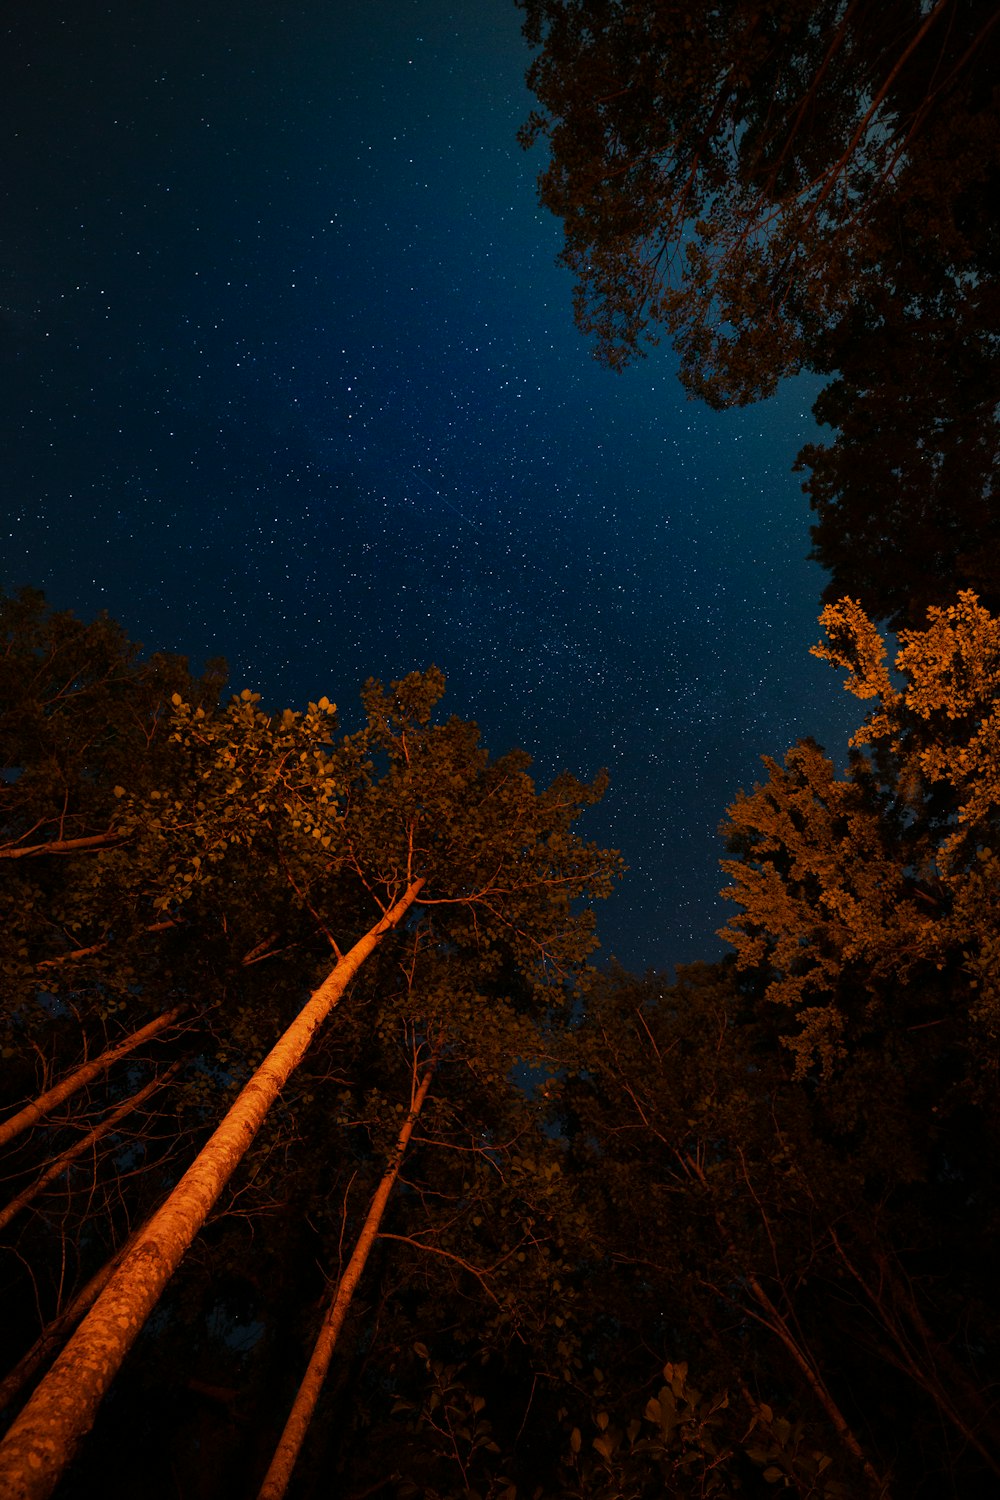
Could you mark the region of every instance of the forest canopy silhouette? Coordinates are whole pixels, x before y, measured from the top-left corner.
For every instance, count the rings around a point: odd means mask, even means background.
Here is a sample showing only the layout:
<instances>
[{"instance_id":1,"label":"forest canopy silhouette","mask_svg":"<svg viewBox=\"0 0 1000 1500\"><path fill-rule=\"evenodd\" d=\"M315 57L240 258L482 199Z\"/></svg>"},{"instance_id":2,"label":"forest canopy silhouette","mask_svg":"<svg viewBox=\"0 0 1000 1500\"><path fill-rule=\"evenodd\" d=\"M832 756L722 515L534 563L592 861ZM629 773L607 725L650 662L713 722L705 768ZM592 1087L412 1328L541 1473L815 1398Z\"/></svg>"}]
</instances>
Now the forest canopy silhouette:
<instances>
[{"instance_id":1,"label":"forest canopy silhouette","mask_svg":"<svg viewBox=\"0 0 1000 1500\"><path fill-rule=\"evenodd\" d=\"M389 1491L403 1495L763 1493L781 1478L800 1494L932 1493L1000 1473L990 1389L997 1329L992 1284L998 1011L996 918L1000 803L1000 625L970 592L901 638L891 671L882 637L857 603L827 607L820 653L868 705L844 772L807 740L729 809L732 959L664 977L594 967L594 901L608 894L622 862L574 830L603 788L563 775L539 790L520 751L491 759L471 724L439 714L443 682L435 669L362 692L362 725L344 735L329 700L269 713L247 689L223 706L221 667L193 679L183 659L141 655L106 617L82 624L28 590L3 602L3 1015L5 1175L3 1308L11 1365L0 1389L10 1424L0 1455L5 1494L148 1493L214 1495Z\"/></svg>"},{"instance_id":2,"label":"forest canopy silhouette","mask_svg":"<svg viewBox=\"0 0 1000 1500\"><path fill-rule=\"evenodd\" d=\"M29 588L0 597L0 1329L0 1493L21 1499L212 1500L340 1495L347 1500L640 1500L793 1494L807 1500L991 1495L1000 1483L997 1183L1000 1015L1000 592L997 571L997 11L983 1L774 0L672 9L652 0L522 0L536 108L521 141L546 143L540 201L563 220L578 326L613 371L670 338L690 395L718 407L760 400L802 371L825 378L814 412L833 434L798 455L815 514L814 555L830 573L815 653L858 701L856 730L845 745L801 739L733 799L724 820L728 958L640 976L600 959L598 909L624 871L623 856L586 836L608 778L536 780L522 750L491 756L475 724L449 714L439 669L362 685L359 704L266 705L249 686L227 695L225 664L144 651L107 615L81 621Z\"/></svg>"},{"instance_id":3,"label":"forest canopy silhouette","mask_svg":"<svg viewBox=\"0 0 1000 1500\"><path fill-rule=\"evenodd\" d=\"M959 588L970 587L994 610L999 604L996 474L999 394L996 202L1000 196L999 27L993 4L891 0L887 4L748 0L674 8L646 0L523 0L526 35L538 51L527 78L539 104L521 134L525 146L543 139L550 155L539 179L541 202L563 220L563 261L575 277L575 319L602 362L619 370L666 334L679 354L681 379L691 393L717 407L760 400L784 377L807 370L830 379L814 406L817 420L835 430L830 443L806 445L798 459L816 516L813 556L831 573L826 599L848 594L894 625L921 624L927 604L952 602Z\"/></svg>"}]
</instances>

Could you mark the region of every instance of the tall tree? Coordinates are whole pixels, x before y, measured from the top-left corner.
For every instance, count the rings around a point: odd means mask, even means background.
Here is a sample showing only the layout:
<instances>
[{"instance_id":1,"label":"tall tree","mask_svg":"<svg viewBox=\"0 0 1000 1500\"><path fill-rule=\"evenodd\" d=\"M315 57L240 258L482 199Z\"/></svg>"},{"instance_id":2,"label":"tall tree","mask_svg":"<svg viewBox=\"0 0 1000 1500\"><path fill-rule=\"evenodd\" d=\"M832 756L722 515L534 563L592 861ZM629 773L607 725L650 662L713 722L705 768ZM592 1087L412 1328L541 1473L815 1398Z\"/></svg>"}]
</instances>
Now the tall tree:
<instances>
[{"instance_id":1,"label":"tall tree","mask_svg":"<svg viewBox=\"0 0 1000 1500\"><path fill-rule=\"evenodd\" d=\"M309 930L337 955L331 972L303 1009L287 987L281 997L294 1018L244 1088L214 1136L111 1278L66 1350L19 1418L4 1444L5 1480L16 1494L48 1494L151 1308L322 1022L363 963L419 903L433 941L470 956L485 976L511 963L540 996L570 977L593 944L591 914L574 903L609 889L618 857L584 844L571 830L573 821L601 791L565 777L538 793L519 752L490 763L473 725L430 722L443 680L433 672L407 679L386 693L374 682L365 690L366 728L338 744L332 741L331 707L324 699L303 715L266 716L247 692L222 715L175 700L169 740L173 750L158 788L116 788L121 808L115 832L137 853L129 872L140 909L203 934L227 925L227 908L241 924L281 892L297 931ZM229 1034L255 1038L260 1024L237 1010Z\"/></svg>"},{"instance_id":2,"label":"tall tree","mask_svg":"<svg viewBox=\"0 0 1000 1500\"><path fill-rule=\"evenodd\" d=\"M171 1276L253 1140L280 1091L305 1054L314 1033L342 997L353 976L386 933L391 932L415 903L421 882L412 882L376 924L346 952L251 1078L207 1144L109 1280L87 1316L0 1445L0 1475L12 1496L38 1497L49 1495L94 1419L99 1404Z\"/></svg>"},{"instance_id":3,"label":"tall tree","mask_svg":"<svg viewBox=\"0 0 1000 1500\"><path fill-rule=\"evenodd\" d=\"M811 741L795 746L782 765L767 760L768 780L732 805L726 830L734 858L725 865L733 883L725 894L741 908L724 933L735 946L737 964L759 989L759 1009L809 1095L817 1133L850 1158L863 1194L880 1207L850 1245L831 1229L829 1247L882 1330L883 1350L927 1392L947 1420L972 1427L965 1438L997 1472L1000 1440L982 1393L986 1371L995 1368L1000 1335L983 1253L996 1242L996 1190L985 1164L995 1155L999 1122L996 1099L1000 997L996 924L1000 871L995 853L1000 819L1000 626L969 592L953 606L929 609L926 629L902 632L891 671L882 637L858 605L848 599L823 611L827 640L814 651L845 671L847 689L875 705L855 737L844 775ZM952 1343L955 1327L970 1328Z\"/></svg>"},{"instance_id":4,"label":"tall tree","mask_svg":"<svg viewBox=\"0 0 1000 1500\"><path fill-rule=\"evenodd\" d=\"M186 659L159 652L144 658L140 646L129 641L121 627L104 614L85 624L68 612L51 611L40 591L27 588L0 598L0 762L4 772L0 810L0 858L16 861L69 855L113 844L117 839L113 786L126 776L138 785L137 771L164 755L164 724L174 692L196 705L214 706L225 678L225 663L210 661L202 679L193 679Z\"/></svg>"},{"instance_id":5,"label":"tall tree","mask_svg":"<svg viewBox=\"0 0 1000 1500\"><path fill-rule=\"evenodd\" d=\"M316 1342L274 1455L260 1490L260 1500L282 1500L315 1409L336 1346L355 1292L376 1241L411 1138L418 1121L440 1058L441 1045L438 1041L420 1066L416 1048L409 1106L391 1156L373 1197L353 1251L325 1309Z\"/></svg>"},{"instance_id":6,"label":"tall tree","mask_svg":"<svg viewBox=\"0 0 1000 1500\"><path fill-rule=\"evenodd\" d=\"M880 249L879 274L858 288L853 304L810 350L810 368L832 378L813 406L817 421L834 429L831 442L807 444L796 461L817 518L813 529L814 555L832 574L823 597L833 603L845 594L859 599L869 614L888 619L894 628L922 626L927 605L949 603L961 588L972 588L993 612L1000 608L1000 581L997 564L1000 517L995 477L1000 451L997 398L1000 387L1000 263L991 226L998 171L995 121L986 140L962 118L941 123L934 140L934 170L926 174L923 199L901 211L899 229ZM962 188L952 202L938 188L955 160ZM993 115L983 110L982 128Z\"/></svg>"},{"instance_id":7,"label":"tall tree","mask_svg":"<svg viewBox=\"0 0 1000 1500\"><path fill-rule=\"evenodd\" d=\"M185 659L159 654L144 659L117 624L102 615L88 624L48 609L41 593L25 589L13 598L0 597L0 966L5 992L0 1018L5 1048L3 1102L47 1092L21 1064L28 1038L41 1035L45 1073L104 1051L108 1066L127 1049L126 1037L152 1035L136 1022L175 1012L177 999L155 1008L157 989L148 984L138 993L119 951L114 975L99 968L112 931L119 947L148 944L167 927L135 909L128 876L116 886L114 874L125 841L113 788L125 776L136 790L153 785L170 750L165 727L173 693L210 708L217 700L224 668L212 663L203 679L193 679ZM97 1075L79 1073L77 1087ZM40 1005L39 989L53 998ZM52 1095L48 1107L69 1096Z\"/></svg>"},{"instance_id":8,"label":"tall tree","mask_svg":"<svg viewBox=\"0 0 1000 1500\"><path fill-rule=\"evenodd\" d=\"M803 1173L823 1161L779 1050L769 1050L728 965L682 969L674 985L653 974L641 980L614 972L593 987L580 1039L583 1070L564 1100L579 1193L590 1204L596 1229L586 1283L610 1322L598 1356L610 1444L595 1449L606 1461L642 1469L643 1453L678 1493L726 1491L749 1457L800 1494L837 1494L840 1484L855 1481L877 1495L883 1461L863 1428L847 1381L828 1362L827 1336L805 1318L798 1283L815 1257L815 1238L787 1181L792 1151L800 1152ZM664 1362L684 1366L685 1376L657 1396L660 1450L637 1420L633 1392L658 1380ZM577 1427L592 1427L593 1412L577 1412ZM793 1442L788 1416L801 1425Z\"/></svg>"},{"instance_id":9,"label":"tall tree","mask_svg":"<svg viewBox=\"0 0 1000 1500\"><path fill-rule=\"evenodd\" d=\"M74 1164L46 1182L0 1246L5 1304L5 1350L12 1359L33 1342L40 1324L49 1328L128 1236L133 1220L149 1212L153 1180L170 1171L170 1155L189 1148L194 1108L183 1118L175 1063L196 1056L206 1037L206 998L215 998L199 946L190 945L181 971L177 929L144 906L132 875L142 860L140 841L124 838L114 786L125 775L136 790L151 787L172 755L166 727L174 692L208 708L215 704L224 673L220 663L196 679L184 659L162 654L145 657L105 615L87 623L48 608L41 593L24 590L0 601L0 980L0 1140L6 1148L11 1196L32 1179L40 1183L59 1157ZM116 1129L92 1133L164 1067L172 1068L173 1082L143 1122L129 1149Z\"/></svg>"},{"instance_id":10,"label":"tall tree","mask_svg":"<svg viewBox=\"0 0 1000 1500\"><path fill-rule=\"evenodd\" d=\"M832 763L812 741L801 742L781 765L765 759L769 780L735 802L724 829L738 858L723 866L734 882L725 894L743 908L725 930L742 968L765 967L767 1000L788 1014L788 1044L803 1075L835 1076L848 1049L856 1057L863 1043L918 1049L929 1061L960 1052L975 1078L993 1076L999 1018L993 914L999 873L994 847L1000 827L1000 626L968 591L950 608L931 608L924 630L903 631L891 673L884 641L858 604L846 599L823 610L827 640L813 652L845 670L847 690L876 705L854 737L846 775L838 777Z\"/></svg>"}]
</instances>

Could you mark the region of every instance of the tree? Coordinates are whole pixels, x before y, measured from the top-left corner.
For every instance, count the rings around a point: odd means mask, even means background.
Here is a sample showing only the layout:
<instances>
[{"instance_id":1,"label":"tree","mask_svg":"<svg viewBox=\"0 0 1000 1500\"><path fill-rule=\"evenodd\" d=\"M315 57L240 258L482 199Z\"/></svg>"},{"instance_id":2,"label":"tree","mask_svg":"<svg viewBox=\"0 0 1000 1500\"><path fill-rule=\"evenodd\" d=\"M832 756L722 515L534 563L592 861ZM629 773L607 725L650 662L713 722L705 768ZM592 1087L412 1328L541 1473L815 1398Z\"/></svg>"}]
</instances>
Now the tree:
<instances>
[{"instance_id":1,"label":"tree","mask_svg":"<svg viewBox=\"0 0 1000 1500\"><path fill-rule=\"evenodd\" d=\"M210 661L202 679L192 678L186 659L158 652L143 660L140 646L129 642L122 628L103 613L90 623L79 622L70 612L53 612L39 591L25 588L13 596L0 596L0 764L4 771L0 809L0 859L37 862L43 855L56 860L113 845L117 840L113 786L125 777L137 786L140 768L155 764L165 749L164 724L174 692L196 705L214 706L226 676L222 660Z\"/></svg>"},{"instance_id":2,"label":"tree","mask_svg":"<svg viewBox=\"0 0 1000 1500\"><path fill-rule=\"evenodd\" d=\"M527 76L540 104L521 134L525 146L544 136L551 155L539 178L540 201L564 221L562 261L575 276L575 319L603 363L620 370L667 331L680 357L680 378L690 393L719 408L765 398L783 377L806 370L831 378L813 408L818 421L836 428L832 443L806 445L796 461L817 514L813 555L833 574L824 598L857 597L868 612L899 625L919 626L925 608L972 586L992 608L1000 604L996 564L998 525L994 473L1000 446L1000 349L996 338L998 270L993 204L1000 189L1000 97L994 87L1000 31L989 3L776 0L670 10L652 0L523 0L526 37L539 50Z\"/></svg>"},{"instance_id":3,"label":"tree","mask_svg":"<svg viewBox=\"0 0 1000 1500\"><path fill-rule=\"evenodd\" d=\"M997 574L998 510L995 477L1000 448L996 410L1000 366L995 332L1000 314L1000 268L991 236L976 240L975 224L989 224L994 183L987 170L990 147L973 135L963 135L961 120L937 131L934 182L944 175L950 162L975 160L982 172L950 206L966 237L963 245L944 220L946 205L932 199L905 212L899 231L881 250L879 276L858 289L853 305L810 351L810 368L832 378L813 406L815 418L835 431L831 442L807 444L796 460L817 519L812 531L815 557L832 575L823 596L830 603L847 594L859 600L868 614L888 619L893 628L922 626L928 605L951 602L961 588L972 588L990 610L1000 608L1000 579Z\"/></svg>"},{"instance_id":4,"label":"tree","mask_svg":"<svg viewBox=\"0 0 1000 1500\"><path fill-rule=\"evenodd\" d=\"M415 1485L441 1486L448 1471L475 1489L484 1470L511 1464L526 1409L561 1360L567 1296L563 1278L572 1275L572 1187L561 1176L561 1147L544 1135L542 1106L525 1089L526 1072L547 1091L574 1011L553 991L543 1005L510 968L484 985L474 966L432 944L413 951L412 987L400 988L394 1004L384 983L376 1003L385 1056L368 1058L377 1086L344 1106L371 1131L377 1169L394 1160L402 1103L411 1092L413 1039L435 1037L441 1049L433 1086L408 1147L400 1183L378 1224L364 1283L358 1288L338 1345L338 1359L302 1468L302 1478L361 1492L396 1469ZM355 1146L347 1152L352 1181L332 1192L324 1210L330 1233L325 1258L332 1288L344 1286L351 1243L366 1247L365 1213L380 1184ZM455 1414L454 1444L446 1435L450 1420L435 1388L446 1367L466 1390L477 1438L466 1453L465 1423ZM496 1434L487 1437L481 1412L490 1395ZM332 1173L316 1163L319 1180L332 1181ZM343 1148L338 1149L342 1182L346 1177Z\"/></svg>"},{"instance_id":5,"label":"tree","mask_svg":"<svg viewBox=\"0 0 1000 1500\"><path fill-rule=\"evenodd\" d=\"M847 672L847 690L875 705L855 735L844 775L813 742L801 742L781 764L767 760L768 781L736 799L725 828L734 857L724 865L732 881L725 894L742 908L723 933L735 946L737 963L758 995L759 1015L793 1060L793 1074L808 1094L816 1135L849 1160L858 1180L858 1199L872 1204L867 1224L845 1211L852 1246L845 1244L831 1215L828 1248L880 1327L884 1356L915 1380L997 1473L1000 1441L982 1393L1000 1335L983 1258L995 1240L995 1187L984 1165L996 1153L1000 948L996 938L1000 875L995 851L1000 817L1000 624L967 591L950 608L931 608L924 629L901 632L892 671L882 638L857 603L846 599L823 611L828 640L813 651Z\"/></svg>"},{"instance_id":6,"label":"tree","mask_svg":"<svg viewBox=\"0 0 1000 1500\"><path fill-rule=\"evenodd\" d=\"M823 610L827 641L813 652L847 671L846 689L877 704L854 737L846 776L838 778L830 761L813 742L801 742L780 766L767 759L768 782L736 800L724 830L738 858L723 865L734 884L724 893L743 909L725 930L742 968L765 967L767 1000L787 1011L791 1024L786 1040L801 1075L835 1076L848 1051L856 1055L862 1042L909 1046L902 1038L918 1029L926 1039L912 1044L932 1058L960 1050L973 1077L993 1077L1000 1024L995 915L998 892L997 840L1000 800L1000 626L967 591L953 607L929 609L927 629L903 631L893 666L903 685L895 686L882 638L857 603L846 599Z\"/></svg>"},{"instance_id":7,"label":"tree","mask_svg":"<svg viewBox=\"0 0 1000 1500\"><path fill-rule=\"evenodd\" d=\"M121 949L133 942L148 949L150 937L169 929L143 912L138 922L127 891L115 886L114 872L128 865L113 858L124 842L113 787L124 775L136 789L154 783L168 749L165 724L174 692L207 707L216 702L225 669L213 662L201 680L191 677L186 660L157 653L145 661L118 625L102 615L88 625L48 609L41 593L26 588L13 598L0 597L0 870L0 971L5 985L1 1020L5 1050L4 1099L49 1092L32 1085L19 1067L27 1038L42 1035L48 1072L97 1050L109 1066L136 1044L155 1033L157 1016L176 1018L177 999L151 1010L146 1029L133 1020L156 995L151 985L137 997ZM115 974L100 969L110 931L118 947ZM34 1119L68 1097L64 1086L43 1104L26 1105ZM90 1070L76 1075L73 1087L82 1087L98 1075ZM3 1140L24 1122L10 1119L0 1131ZM44 975L48 1004L38 1004L39 981ZM127 1023L119 1036L115 1016Z\"/></svg>"},{"instance_id":8,"label":"tree","mask_svg":"<svg viewBox=\"0 0 1000 1500\"><path fill-rule=\"evenodd\" d=\"M960 279L978 230L954 211L967 185L988 179L993 158L990 72L995 14L988 4L887 5L744 0L720 10L709 5L672 12L648 0L523 0L526 38L539 50L527 78L541 105L521 134L525 145L546 136L552 157L540 178L541 201L564 220L566 242L561 259L577 277L576 312L582 331L597 334L599 358L618 369L665 325L679 347L684 382L715 405L753 400L772 391L778 379L810 364L810 347L818 332L837 322L877 272L894 224L914 207L937 218L939 234L950 233L949 270ZM959 158L937 159L934 137L943 130L969 144Z\"/></svg>"},{"instance_id":9,"label":"tree","mask_svg":"<svg viewBox=\"0 0 1000 1500\"><path fill-rule=\"evenodd\" d=\"M34 1342L39 1325L51 1329L129 1235L132 1215L144 1216L173 1155L190 1148L192 1059L206 1042L205 996L213 991L196 944L185 954L188 992L178 977L177 931L142 908L129 874L142 852L121 835L113 787L124 774L136 789L153 784L170 752L166 730L172 692L209 707L217 701L224 669L217 663L196 679L184 659L162 654L145 657L105 615L87 624L48 608L42 595L29 589L0 600L0 1100L8 1192L16 1201L31 1180L41 1186L0 1246L3 1269L5 1348L12 1358ZM154 1108L115 1128L109 1123L130 1097L140 1093L167 1069L172 1080ZM60 1157L66 1169L51 1175ZM184 1060L183 1091L177 1065Z\"/></svg>"},{"instance_id":10,"label":"tree","mask_svg":"<svg viewBox=\"0 0 1000 1500\"><path fill-rule=\"evenodd\" d=\"M264 908L268 925L278 916L333 950L337 960L304 1009L289 988L280 995L293 1017L192 1166L119 1266L66 1349L8 1434L3 1449L11 1493L46 1494L68 1459L149 1311L322 1023L368 956L418 907L433 942L470 957L484 976L512 963L532 992L549 997L554 983L567 983L593 944L591 914L574 903L606 892L618 866L617 856L584 844L570 831L577 816L602 791L565 776L537 793L520 752L490 763L473 725L430 722L444 682L435 672L396 683L388 694L373 682L365 691L367 726L338 744L332 741L332 706L324 699L305 713L268 717L247 691L222 715L176 698L160 786L115 787L121 809L114 833L135 855L128 874L137 909L207 936L229 909L236 927ZM258 1044L253 1018L237 1011L227 1029Z\"/></svg>"},{"instance_id":11,"label":"tree","mask_svg":"<svg viewBox=\"0 0 1000 1500\"><path fill-rule=\"evenodd\" d=\"M16 1113L0 1123L0 1145L5 1145L33 1126L124 1057L129 1056L145 1042L173 1026L184 1014L184 1007L177 1006L118 1041L95 1058L77 1067L61 1080L21 1107Z\"/></svg>"},{"instance_id":12,"label":"tree","mask_svg":"<svg viewBox=\"0 0 1000 1500\"><path fill-rule=\"evenodd\" d=\"M640 1470L647 1464L678 1494L729 1493L749 1459L802 1495L841 1494L853 1480L862 1492L881 1493L880 1456L862 1427L842 1365L830 1361L822 1321L807 1317L799 1285L815 1261L815 1237L788 1178L793 1151L801 1154L803 1173L820 1164L833 1192L838 1180L803 1126L802 1102L789 1087L781 1052L765 1047L729 964L682 969L673 985L660 976L611 973L593 987L580 1037L582 1073L565 1100L579 1194L590 1204L595 1223L586 1283L609 1323L597 1355L606 1437L591 1444L600 1457L576 1462L582 1493L620 1465ZM643 1428L631 1393L657 1382L664 1361L683 1370L651 1408L659 1434ZM593 1413L577 1414L576 1428L586 1431Z\"/></svg>"}]
</instances>

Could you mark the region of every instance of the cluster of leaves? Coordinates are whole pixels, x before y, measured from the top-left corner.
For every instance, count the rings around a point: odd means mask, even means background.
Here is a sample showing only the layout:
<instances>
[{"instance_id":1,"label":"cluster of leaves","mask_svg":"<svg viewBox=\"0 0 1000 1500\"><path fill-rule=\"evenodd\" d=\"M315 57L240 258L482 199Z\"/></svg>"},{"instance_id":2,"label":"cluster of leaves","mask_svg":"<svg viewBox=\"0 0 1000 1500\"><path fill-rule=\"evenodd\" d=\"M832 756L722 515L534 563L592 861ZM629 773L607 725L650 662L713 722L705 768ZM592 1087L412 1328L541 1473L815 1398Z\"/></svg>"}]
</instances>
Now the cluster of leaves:
<instances>
[{"instance_id":1,"label":"cluster of leaves","mask_svg":"<svg viewBox=\"0 0 1000 1500\"><path fill-rule=\"evenodd\" d=\"M552 156L540 179L541 201L565 222L563 260L578 278L577 316L583 330L597 335L601 359L618 368L665 324L678 344L686 384L717 405L769 395L780 377L808 365L810 341L854 306L860 287L876 278L892 222L921 223L957 280L967 268L974 227L967 223L960 193L989 176L990 9L986 6L916 8L903 3L882 6L747 0L720 9L705 4L676 13L645 0L522 0L528 41L539 50L527 79L541 106L521 134L525 144L546 136Z\"/></svg>"},{"instance_id":2,"label":"cluster of leaves","mask_svg":"<svg viewBox=\"0 0 1000 1500\"><path fill-rule=\"evenodd\" d=\"M925 629L902 632L891 670L884 641L856 602L846 600L823 611L827 638L814 652L845 672L845 688L873 706L855 736L843 775L814 743L799 744L781 765L767 760L768 780L735 802L725 828L735 858L725 866L734 883L725 892L741 909L725 931L767 1026L793 1060L792 1077L804 1093L819 1136L855 1176L855 1189L873 1208L851 1251L827 1208L834 1253L897 1345L898 1367L917 1370L941 1411L961 1429L960 1413L983 1438L992 1430L973 1371L978 1360L992 1358L997 1332L992 1292L983 1277L983 1249L996 1239L997 1205L987 1169L997 1141L999 866L994 852L1000 831L1000 627L971 592L947 608L931 608ZM963 1331L961 1356L949 1345L948 1322ZM858 1216L844 1207L842 1225Z\"/></svg>"},{"instance_id":3,"label":"cluster of leaves","mask_svg":"<svg viewBox=\"0 0 1000 1500\"><path fill-rule=\"evenodd\" d=\"M847 690L876 705L854 737L846 775L838 777L830 759L808 741L792 749L783 766L767 760L768 782L735 802L725 829L738 859L724 866L735 882L726 892L742 909L726 930L742 968L767 972L766 998L794 1017L784 1043L796 1054L798 1075L842 1076L843 1064L869 1056L872 1073L857 1085L859 1098L878 1078L882 1104L894 1093L894 1078L913 1080L929 1067L925 1086L945 1115L957 1107L958 1096L986 1100L995 1084L1000 1014L996 984L998 865L993 849L1000 812L1000 627L971 593L964 593L953 607L931 609L926 630L902 632L892 674L881 637L856 603L846 600L823 611L828 640L815 653L845 670ZM895 1066L884 1072L891 1047Z\"/></svg>"}]
</instances>

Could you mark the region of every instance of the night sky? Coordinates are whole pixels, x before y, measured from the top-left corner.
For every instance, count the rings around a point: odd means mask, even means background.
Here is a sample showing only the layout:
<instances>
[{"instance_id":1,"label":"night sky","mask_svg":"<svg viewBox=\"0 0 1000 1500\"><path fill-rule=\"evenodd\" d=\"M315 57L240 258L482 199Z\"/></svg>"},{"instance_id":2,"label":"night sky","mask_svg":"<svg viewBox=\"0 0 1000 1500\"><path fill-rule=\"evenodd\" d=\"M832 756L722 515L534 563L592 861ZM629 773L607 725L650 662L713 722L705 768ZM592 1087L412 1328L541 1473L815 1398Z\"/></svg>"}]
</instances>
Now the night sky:
<instances>
[{"instance_id":1,"label":"night sky","mask_svg":"<svg viewBox=\"0 0 1000 1500\"><path fill-rule=\"evenodd\" d=\"M275 709L329 694L353 728L360 684L436 663L448 674L450 709L478 721L493 751L524 746L543 780L564 765L585 778L606 765L613 787L584 831L623 850L631 873L599 917L604 949L635 969L721 954L717 825L738 787L758 779L760 753L782 754L799 735L812 734L837 754L861 710L828 667L810 658L824 574L807 561L809 509L790 464L809 437L816 383L790 382L767 404L722 415L685 400L667 347L621 377L600 369L572 323L570 278L555 266L561 226L537 206L534 184L543 153L522 154L514 135L532 104L522 79L529 58L512 0L206 0L159 5L13 0L0 20L2 441L0 585L34 584L85 619L103 607L148 648L229 658L232 688L253 687Z\"/></svg>"}]
</instances>

